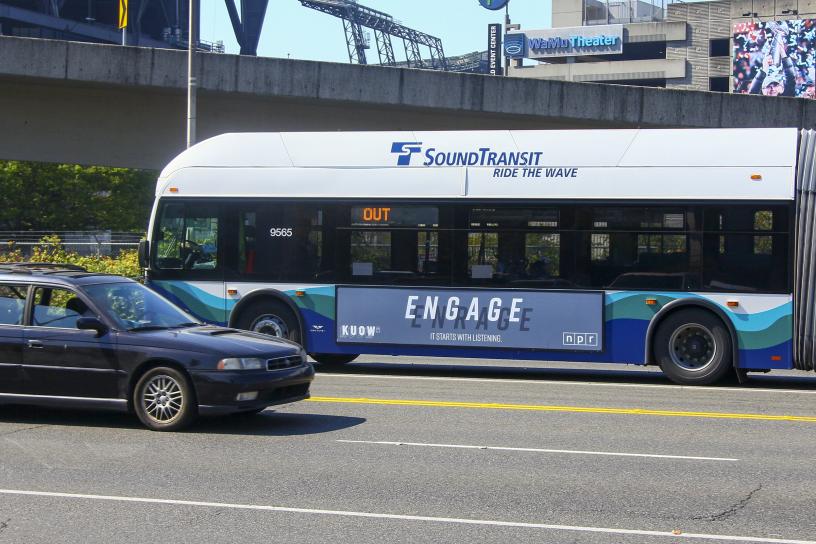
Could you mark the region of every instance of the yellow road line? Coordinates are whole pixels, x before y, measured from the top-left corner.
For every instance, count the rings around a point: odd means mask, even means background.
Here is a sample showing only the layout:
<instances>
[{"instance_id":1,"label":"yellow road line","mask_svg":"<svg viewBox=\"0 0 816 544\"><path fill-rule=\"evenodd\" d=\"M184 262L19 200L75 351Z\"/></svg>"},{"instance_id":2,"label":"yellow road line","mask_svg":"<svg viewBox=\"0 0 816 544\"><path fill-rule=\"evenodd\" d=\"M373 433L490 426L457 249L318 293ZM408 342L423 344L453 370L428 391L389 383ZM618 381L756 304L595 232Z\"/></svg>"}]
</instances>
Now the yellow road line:
<instances>
[{"instance_id":1,"label":"yellow road line","mask_svg":"<svg viewBox=\"0 0 816 544\"><path fill-rule=\"evenodd\" d=\"M671 417L688 417L722 419L779 421L816 422L816 416L773 415L741 413L703 412L662 410L631 408L614 408L544 405L465 402L363 398L327 397L316 396L309 398L309 402L404 406L482 409L557 412L658 416Z\"/></svg>"}]
</instances>

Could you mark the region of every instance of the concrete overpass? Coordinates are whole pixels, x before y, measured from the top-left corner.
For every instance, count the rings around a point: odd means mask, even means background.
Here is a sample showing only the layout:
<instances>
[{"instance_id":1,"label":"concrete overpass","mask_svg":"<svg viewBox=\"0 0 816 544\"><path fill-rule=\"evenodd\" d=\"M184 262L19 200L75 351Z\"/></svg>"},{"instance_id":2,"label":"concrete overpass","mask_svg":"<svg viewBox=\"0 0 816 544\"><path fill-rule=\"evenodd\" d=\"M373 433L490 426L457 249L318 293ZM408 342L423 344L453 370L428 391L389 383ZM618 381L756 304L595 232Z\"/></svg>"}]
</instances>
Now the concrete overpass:
<instances>
[{"instance_id":1,"label":"concrete overpass","mask_svg":"<svg viewBox=\"0 0 816 544\"><path fill-rule=\"evenodd\" d=\"M228 131L255 131L546 128L584 127L816 127L816 102L806 100L536 80L231 55L201 54L199 65L199 139ZM159 169L184 147L186 54L180 51L6 37L0 37L0 158Z\"/></svg>"}]
</instances>

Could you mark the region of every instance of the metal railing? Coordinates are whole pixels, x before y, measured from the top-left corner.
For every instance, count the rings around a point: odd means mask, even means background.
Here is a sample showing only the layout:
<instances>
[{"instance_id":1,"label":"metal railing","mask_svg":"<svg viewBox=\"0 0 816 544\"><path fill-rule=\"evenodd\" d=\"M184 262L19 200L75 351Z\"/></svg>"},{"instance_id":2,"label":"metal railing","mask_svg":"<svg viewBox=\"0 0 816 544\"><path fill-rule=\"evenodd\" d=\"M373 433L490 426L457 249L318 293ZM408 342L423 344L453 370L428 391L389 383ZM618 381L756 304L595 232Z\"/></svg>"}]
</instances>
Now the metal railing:
<instances>
[{"instance_id":1,"label":"metal railing","mask_svg":"<svg viewBox=\"0 0 816 544\"><path fill-rule=\"evenodd\" d=\"M0 231L0 252L5 252L16 249L21 251L25 256L29 256L35 246L48 246L53 244L43 240L54 237L59 239L59 245L68 251L75 252L81 255L112 255L123 249L134 249L138 248L139 241L144 237L143 233L103 231Z\"/></svg>"},{"instance_id":2,"label":"metal railing","mask_svg":"<svg viewBox=\"0 0 816 544\"><path fill-rule=\"evenodd\" d=\"M583 0L583 15L584 25L595 25L618 24L645 22L659 22L665 20L667 13L668 6L678 3L684 3L683 0Z\"/></svg>"}]
</instances>

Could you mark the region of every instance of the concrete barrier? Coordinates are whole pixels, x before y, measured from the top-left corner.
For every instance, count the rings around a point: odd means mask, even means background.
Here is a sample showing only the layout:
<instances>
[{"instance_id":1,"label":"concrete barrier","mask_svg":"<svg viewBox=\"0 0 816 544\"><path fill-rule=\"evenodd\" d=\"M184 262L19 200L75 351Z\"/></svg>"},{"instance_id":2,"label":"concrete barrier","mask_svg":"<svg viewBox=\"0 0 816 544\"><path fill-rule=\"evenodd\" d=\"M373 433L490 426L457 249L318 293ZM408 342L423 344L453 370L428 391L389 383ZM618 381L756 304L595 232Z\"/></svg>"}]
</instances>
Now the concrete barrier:
<instances>
[{"instance_id":1,"label":"concrete barrier","mask_svg":"<svg viewBox=\"0 0 816 544\"><path fill-rule=\"evenodd\" d=\"M816 101L797 99L512 78L283 59L201 53L198 57L199 105L198 117L199 139L225 132L300 130L417 130L624 127L816 127ZM183 148L185 122L186 52L181 51L8 37L0 37L0 109L4 125L0 131L0 158L107 165L158 169Z\"/></svg>"}]
</instances>

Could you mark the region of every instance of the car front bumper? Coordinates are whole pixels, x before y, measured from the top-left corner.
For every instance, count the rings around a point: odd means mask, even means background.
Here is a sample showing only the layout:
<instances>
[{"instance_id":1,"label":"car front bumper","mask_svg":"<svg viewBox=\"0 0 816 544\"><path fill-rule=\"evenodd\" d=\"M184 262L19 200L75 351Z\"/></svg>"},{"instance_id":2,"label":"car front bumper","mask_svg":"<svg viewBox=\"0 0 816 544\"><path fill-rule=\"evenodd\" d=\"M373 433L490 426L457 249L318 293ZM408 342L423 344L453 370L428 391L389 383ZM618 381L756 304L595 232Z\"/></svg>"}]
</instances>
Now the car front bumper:
<instances>
[{"instance_id":1,"label":"car front bumper","mask_svg":"<svg viewBox=\"0 0 816 544\"><path fill-rule=\"evenodd\" d=\"M191 373L199 406L199 412L203 414L216 414L255 410L273 405L289 403L309 398L309 387L314 378L314 370L310 363L296 367L271 371L262 370L242 371L199 371ZM237 394L258 391L257 399L248 401L236 401Z\"/></svg>"}]
</instances>

